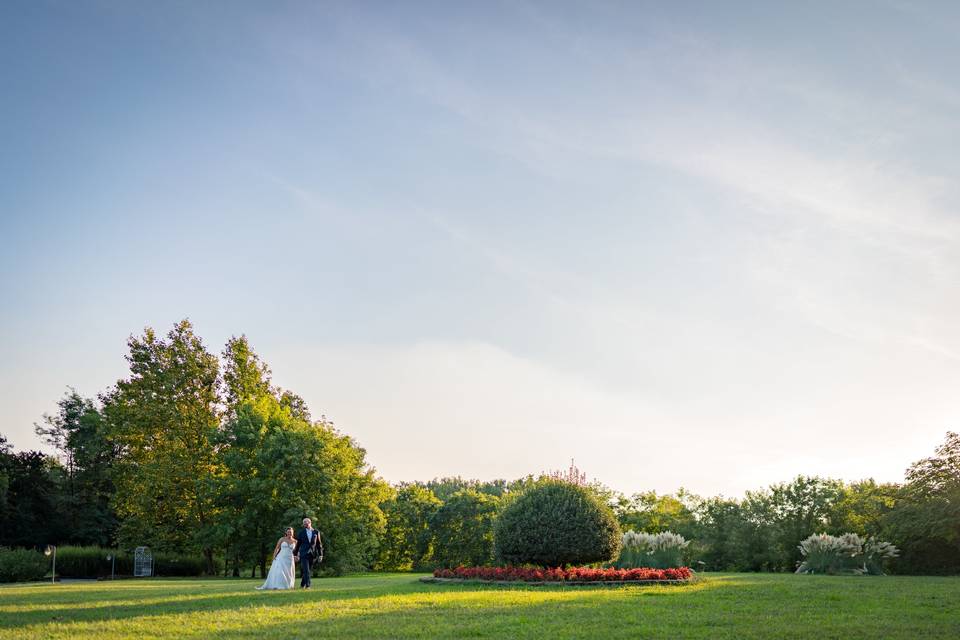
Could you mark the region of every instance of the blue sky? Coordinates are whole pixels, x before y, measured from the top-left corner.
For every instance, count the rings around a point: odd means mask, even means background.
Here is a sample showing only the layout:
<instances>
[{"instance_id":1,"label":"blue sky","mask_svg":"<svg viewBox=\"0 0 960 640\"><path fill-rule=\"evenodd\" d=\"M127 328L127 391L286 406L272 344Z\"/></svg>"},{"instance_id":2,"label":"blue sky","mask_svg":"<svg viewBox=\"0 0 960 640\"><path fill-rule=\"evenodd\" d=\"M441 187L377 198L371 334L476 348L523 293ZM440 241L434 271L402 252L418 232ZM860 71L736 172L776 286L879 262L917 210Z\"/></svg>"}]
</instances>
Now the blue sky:
<instances>
[{"instance_id":1,"label":"blue sky","mask_svg":"<svg viewBox=\"0 0 960 640\"><path fill-rule=\"evenodd\" d=\"M39 446L31 427L69 385L91 396L124 375L125 338L148 325L161 330L188 316L214 352L233 334L246 333L275 375L362 444L380 473L392 481L442 476L515 477L577 462L589 475L625 492L650 489L734 494L801 473L898 481L909 462L929 454L948 429L960 429L960 167L955 150L960 144L960 8L949 2L744 3L462 3L14 2L0 5L0 295L1 430L19 448Z\"/></svg>"}]
</instances>

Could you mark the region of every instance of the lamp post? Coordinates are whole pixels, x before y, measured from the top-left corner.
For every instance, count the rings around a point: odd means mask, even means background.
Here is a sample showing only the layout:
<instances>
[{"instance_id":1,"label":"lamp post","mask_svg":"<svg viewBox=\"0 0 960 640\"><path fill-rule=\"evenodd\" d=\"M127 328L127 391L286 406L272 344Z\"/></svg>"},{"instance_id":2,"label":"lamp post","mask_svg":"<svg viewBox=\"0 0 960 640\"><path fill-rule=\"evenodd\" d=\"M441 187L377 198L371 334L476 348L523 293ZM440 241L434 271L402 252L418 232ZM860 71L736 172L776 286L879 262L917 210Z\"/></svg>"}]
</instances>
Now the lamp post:
<instances>
[{"instance_id":1,"label":"lamp post","mask_svg":"<svg viewBox=\"0 0 960 640\"><path fill-rule=\"evenodd\" d=\"M47 545L43 553L47 556L52 556L52 577L51 581L55 584L56 570L56 545Z\"/></svg>"},{"instance_id":2,"label":"lamp post","mask_svg":"<svg viewBox=\"0 0 960 640\"><path fill-rule=\"evenodd\" d=\"M115 554L107 554L106 559L112 563L111 566L111 580L114 580L115 570Z\"/></svg>"}]
</instances>

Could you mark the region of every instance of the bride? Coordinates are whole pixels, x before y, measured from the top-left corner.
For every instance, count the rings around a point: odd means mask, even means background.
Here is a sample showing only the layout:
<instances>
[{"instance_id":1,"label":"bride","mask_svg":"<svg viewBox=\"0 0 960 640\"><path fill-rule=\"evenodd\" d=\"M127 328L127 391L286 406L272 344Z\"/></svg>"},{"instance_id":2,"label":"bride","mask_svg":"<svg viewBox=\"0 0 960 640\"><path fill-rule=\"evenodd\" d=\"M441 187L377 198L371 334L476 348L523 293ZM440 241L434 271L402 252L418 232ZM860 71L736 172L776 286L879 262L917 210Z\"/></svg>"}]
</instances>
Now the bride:
<instances>
[{"instance_id":1,"label":"bride","mask_svg":"<svg viewBox=\"0 0 960 640\"><path fill-rule=\"evenodd\" d=\"M277 542L274 552L274 558L265 582L257 590L291 589L294 587L295 573L293 550L296 544L293 527L288 527L285 531L285 536Z\"/></svg>"}]
</instances>

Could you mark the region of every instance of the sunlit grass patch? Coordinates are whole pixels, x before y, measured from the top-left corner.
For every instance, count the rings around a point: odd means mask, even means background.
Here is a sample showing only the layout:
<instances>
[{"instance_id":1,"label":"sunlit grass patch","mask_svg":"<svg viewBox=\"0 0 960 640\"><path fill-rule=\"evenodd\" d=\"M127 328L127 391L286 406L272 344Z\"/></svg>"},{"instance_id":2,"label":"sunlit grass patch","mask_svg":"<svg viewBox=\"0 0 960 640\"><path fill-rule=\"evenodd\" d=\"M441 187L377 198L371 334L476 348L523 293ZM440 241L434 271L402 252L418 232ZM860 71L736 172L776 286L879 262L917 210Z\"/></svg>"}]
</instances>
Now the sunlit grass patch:
<instances>
[{"instance_id":1,"label":"sunlit grass patch","mask_svg":"<svg viewBox=\"0 0 960 640\"><path fill-rule=\"evenodd\" d=\"M251 638L452 638L475 637L532 638L623 638L646 637L681 638L919 638L960 638L960 578L885 577L867 580L841 577L756 574L712 574L695 584L636 587L578 587L546 589L521 585L426 585L410 574L384 574L317 580L312 591L255 592L256 580L160 580L11 586L0 590L0 638Z\"/></svg>"}]
</instances>

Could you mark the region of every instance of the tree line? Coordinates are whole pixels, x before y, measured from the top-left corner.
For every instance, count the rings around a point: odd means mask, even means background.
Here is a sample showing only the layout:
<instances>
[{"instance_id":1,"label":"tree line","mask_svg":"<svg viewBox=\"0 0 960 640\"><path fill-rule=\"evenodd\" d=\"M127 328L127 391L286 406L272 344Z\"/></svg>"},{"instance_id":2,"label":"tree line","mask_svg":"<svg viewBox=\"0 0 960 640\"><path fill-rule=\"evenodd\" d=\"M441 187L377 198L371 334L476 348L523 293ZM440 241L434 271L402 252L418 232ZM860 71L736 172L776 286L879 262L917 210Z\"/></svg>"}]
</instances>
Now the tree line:
<instances>
[{"instance_id":1,"label":"tree line","mask_svg":"<svg viewBox=\"0 0 960 640\"><path fill-rule=\"evenodd\" d=\"M799 543L813 533L843 534L848 532L897 544L901 555L890 563L892 572L911 574L960 574L960 435L950 431L933 455L910 465L903 483L878 483L871 479L853 482L805 476L747 493L741 498L701 497L681 489L673 495L649 491L627 496L595 482L588 486L612 507L622 529L652 533L672 531L692 542L684 551L686 563L695 568L719 571L794 571L801 560ZM379 569L423 569L492 563L493 522L504 505L538 480L530 476L514 481L497 480L489 482L451 478L399 485L391 498L382 505L388 520L378 560Z\"/></svg>"},{"instance_id":2,"label":"tree line","mask_svg":"<svg viewBox=\"0 0 960 640\"><path fill-rule=\"evenodd\" d=\"M161 337L151 329L128 339L128 375L94 398L84 398L71 389L58 401L56 410L36 425L36 433L58 452L54 457L33 451L15 452L0 434L0 546L33 547L49 544L148 546L160 551L202 555L208 573L266 572L270 553L283 528L309 515L323 532L331 573L363 569L402 570L492 563L493 524L503 507L538 479L480 481L450 478L390 485L375 475L362 448L324 417L314 420L303 398L272 383L270 370L242 336L231 338L218 356L210 352L185 319ZM902 549L891 569L901 573L960 573L960 436L951 432L932 456L910 465L903 483L850 482L806 476L745 494L742 498L700 497L682 490L674 494L640 493L628 496L594 482L589 488L613 507L622 528L653 533L670 530L690 540L686 560L695 568L741 571L793 571L798 564L800 541L814 532L853 533L885 539Z\"/></svg>"}]
</instances>

